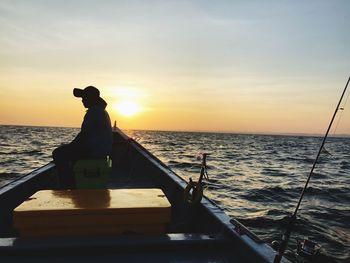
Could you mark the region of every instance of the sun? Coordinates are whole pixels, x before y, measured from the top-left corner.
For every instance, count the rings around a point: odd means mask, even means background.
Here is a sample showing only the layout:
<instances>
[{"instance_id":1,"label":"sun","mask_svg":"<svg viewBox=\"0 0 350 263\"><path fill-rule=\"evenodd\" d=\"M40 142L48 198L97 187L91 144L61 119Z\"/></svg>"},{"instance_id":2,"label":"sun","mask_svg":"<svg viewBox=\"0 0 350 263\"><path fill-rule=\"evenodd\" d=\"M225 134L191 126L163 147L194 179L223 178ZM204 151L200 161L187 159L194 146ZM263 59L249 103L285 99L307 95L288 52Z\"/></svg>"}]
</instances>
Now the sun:
<instances>
[{"instance_id":1,"label":"sun","mask_svg":"<svg viewBox=\"0 0 350 263\"><path fill-rule=\"evenodd\" d=\"M131 117L135 115L141 111L141 108L139 104L135 102L128 100L123 100L119 102L114 104L113 108L120 114L126 117Z\"/></svg>"}]
</instances>

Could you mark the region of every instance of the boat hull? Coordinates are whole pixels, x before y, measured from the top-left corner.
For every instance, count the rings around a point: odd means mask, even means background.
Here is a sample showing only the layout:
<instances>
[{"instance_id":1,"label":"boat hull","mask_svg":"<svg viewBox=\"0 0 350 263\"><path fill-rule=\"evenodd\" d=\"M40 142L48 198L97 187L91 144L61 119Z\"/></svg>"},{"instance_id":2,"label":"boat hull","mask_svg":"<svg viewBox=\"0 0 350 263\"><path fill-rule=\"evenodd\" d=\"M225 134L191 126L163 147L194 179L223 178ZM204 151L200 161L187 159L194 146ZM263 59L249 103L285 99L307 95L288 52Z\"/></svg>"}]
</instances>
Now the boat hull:
<instances>
[{"instance_id":1,"label":"boat hull","mask_svg":"<svg viewBox=\"0 0 350 263\"><path fill-rule=\"evenodd\" d=\"M23 238L19 237L17 231L13 229L12 214L14 209L31 195L42 189L58 189L56 172L54 164L49 164L0 189L1 214L5 216L0 226L0 252L3 262L15 262L19 259L31 262L46 261L54 258L56 262L87 262L99 260L114 260L136 262L147 260L154 262L273 262L275 251L237 221L227 216L221 208L204 196L199 205L194 206L184 202L183 197L186 182L137 142L129 138L118 129L114 133L112 158L113 162L112 173L108 188L160 188L164 192L172 207L171 222L167 228L167 233L160 235L125 235L111 236L89 235L82 237ZM281 262L289 262L283 258Z\"/></svg>"}]
</instances>

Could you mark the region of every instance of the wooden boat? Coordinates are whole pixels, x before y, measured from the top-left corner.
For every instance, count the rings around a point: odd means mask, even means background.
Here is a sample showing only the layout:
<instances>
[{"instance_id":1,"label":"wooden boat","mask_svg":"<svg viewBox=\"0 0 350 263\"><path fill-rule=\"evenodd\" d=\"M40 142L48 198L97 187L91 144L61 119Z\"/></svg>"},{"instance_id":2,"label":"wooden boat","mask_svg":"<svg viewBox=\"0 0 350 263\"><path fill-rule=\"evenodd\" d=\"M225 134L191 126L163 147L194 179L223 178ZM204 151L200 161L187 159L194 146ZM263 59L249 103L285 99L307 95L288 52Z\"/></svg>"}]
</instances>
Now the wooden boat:
<instances>
[{"instance_id":1,"label":"wooden boat","mask_svg":"<svg viewBox=\"0 0 350 263\"><path fill-rule=\"evenodd\" d=\"M14 227L13 220L13 211L29 197L40 190L57 188L57 183L55 165L50 163L7 185L0 188L0 248L1 262L51 262L90 262L94 261L127 262L266 262L272 262L276 252L267 244L262 241L244 226L224 213L224 211L213 202L204 196L198 205L191 205L184 201L184 193L187 183L137 142L129 138L121 131L117 129L112 133L114 137L112 158L113 162L112 174L108 183L108 189L144 189L157 188L162 190L171 205L171 216L170 221L163 233L142 234L99 234L71 235L27 237L20 236ZM289 262L284 257L281 262Z\"/></svg>"}]
</instances>

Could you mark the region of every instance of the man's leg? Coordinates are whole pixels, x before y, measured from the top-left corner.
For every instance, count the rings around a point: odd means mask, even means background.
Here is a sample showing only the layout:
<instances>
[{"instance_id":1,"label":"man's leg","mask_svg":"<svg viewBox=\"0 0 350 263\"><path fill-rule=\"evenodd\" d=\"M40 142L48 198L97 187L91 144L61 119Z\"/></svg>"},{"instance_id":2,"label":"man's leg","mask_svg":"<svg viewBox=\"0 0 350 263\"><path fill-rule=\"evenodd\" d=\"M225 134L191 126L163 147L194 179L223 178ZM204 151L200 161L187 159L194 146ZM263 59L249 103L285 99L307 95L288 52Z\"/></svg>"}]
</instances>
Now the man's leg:
<instances>
[{"instance_id":1,"label":"man's leg","mask_svg":"<svg viewBox=\"0 0 350 263\"><path fill-rule=\"evenodd\" d=\"M66 144L68 145L63 145L57 148L53 152L53 157L58 173L59 177L60 187L67 189L75 188L75 181L73 171L73 166L75 162L83 156L83 151L77 145L73 144Z\"/></svg>"}]
</instances>

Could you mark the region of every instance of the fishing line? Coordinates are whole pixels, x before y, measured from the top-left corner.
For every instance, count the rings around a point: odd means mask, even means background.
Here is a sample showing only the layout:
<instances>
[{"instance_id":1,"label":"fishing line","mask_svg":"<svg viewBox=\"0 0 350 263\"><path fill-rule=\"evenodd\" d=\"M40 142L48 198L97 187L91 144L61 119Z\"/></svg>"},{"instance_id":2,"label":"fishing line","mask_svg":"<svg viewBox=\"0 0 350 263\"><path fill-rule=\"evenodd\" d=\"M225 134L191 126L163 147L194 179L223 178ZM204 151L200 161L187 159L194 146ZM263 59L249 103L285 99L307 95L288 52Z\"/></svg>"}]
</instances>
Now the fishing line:
<instances>
[{"instance_id":1,"label":"fishing line","mask_svg":"<svg viewBox=\"0 0 350 263\"><path fill-rule=\"evenodd\" d=\"M328 135L331 128L334 120L338 111L339 111L341 103L350 81L350 75L349 77L346 84L338 103L328 127L325 135L314 162L306 182L299 199L298 203L292 216L287 226L287 228L285 232L282 237L282 242L274 259L274 263L279 263L284 253L287 246L292 229L296 221L297 212L299 208L310 180L318 160L323 148Z\"/></svg>"},{"instance_id":2,"label":"fishing line","mask_svg":"<svg viewBox=\"0 0 350 263\"><path fill-rule=\"evenodd\" d=\"M347 96L346 97L345 101L342 107L339 108L340 112L341 111L334 130L333 134L334 136L336 132L341 119L342 119L342 116L344 111L347 104L348 99L350 94L350 91L349 91Z\"/></svg>"}]
</instances>

